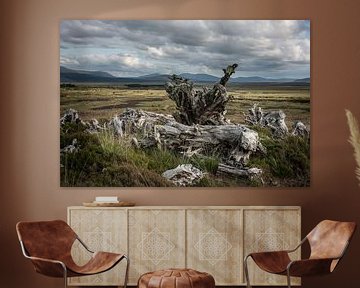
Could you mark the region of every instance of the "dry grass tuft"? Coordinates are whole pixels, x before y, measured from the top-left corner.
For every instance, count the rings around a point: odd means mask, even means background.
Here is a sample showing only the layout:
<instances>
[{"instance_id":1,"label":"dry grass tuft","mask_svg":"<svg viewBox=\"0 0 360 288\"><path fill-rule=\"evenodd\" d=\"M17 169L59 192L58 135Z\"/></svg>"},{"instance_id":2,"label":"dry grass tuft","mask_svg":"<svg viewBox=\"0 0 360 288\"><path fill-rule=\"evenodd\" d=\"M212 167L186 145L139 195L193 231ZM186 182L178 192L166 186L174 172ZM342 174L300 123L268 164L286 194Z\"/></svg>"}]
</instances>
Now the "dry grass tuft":
<instances>
[{"instance_id":1,"label":"dry grass tuft","mask_svg":"<svg viewBox=\"0 0 360 288\"><path fill-rule=\"evenodd\" d=\"M359 126L357 120L352 113L348 110L346 110L346 114L350 131L350 135L349 140L354 149L354 156L357 163L357 167L355 171L357 177L359 181L359 187L360 185L360 133Z\"/></svg>"}]
</instances>

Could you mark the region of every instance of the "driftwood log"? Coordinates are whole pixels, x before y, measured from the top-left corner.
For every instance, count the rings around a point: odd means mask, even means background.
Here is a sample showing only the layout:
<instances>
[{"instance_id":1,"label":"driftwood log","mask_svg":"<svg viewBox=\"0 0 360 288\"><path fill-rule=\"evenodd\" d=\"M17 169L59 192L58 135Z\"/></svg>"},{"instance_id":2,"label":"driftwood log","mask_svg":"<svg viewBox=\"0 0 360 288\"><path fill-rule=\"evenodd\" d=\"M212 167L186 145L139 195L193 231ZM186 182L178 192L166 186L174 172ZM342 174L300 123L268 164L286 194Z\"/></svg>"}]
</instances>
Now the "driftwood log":
<instances>
[{"instance_id":1,"label":"driftwood log","mask_svg":"<svg viewBox=\"0 0 360 288\"><path fill-rule=\"evenodd\" d=\"M217 126L213 125L194 125L190 126L179 123L170 115L166 115L132 109L127 109L125 112L113 118L109 124L117 135L122 136L129 135L138 138L134 141L141 148L157 147L163 149L169 149L188 156L195 154L210 156L219 156L226 164L243 167L247 162L251 154L258 151L265 151L259 140L258 133L243 125L221 125Z\"/></svg>"},{"instance_id":2,"label":"driftwood log","mask_svg":"<svg viewBox=\"0 0 360 288\"><path fill-rule=\"evenodd\" d=\"M262 170L258 168L240 168L224 164L219 164L217 172L218 175L224 174L231 175L234 177L245 177L251 179L255 178L261 175L262 174Z\"/></svg>"},{"instance_id":3,"label":"driftwood log","mask_svg":"<svg viewBox=\"0 0 360 288\"><path fill-rule=\"evenodd\" d=\"M60 127L61 127L68 123L74 123L82 125L86 127L86 131L90 133L97 133L98 131L106 129L106 127L100 125L97 119L92 119L89 121L83 121L79 116L78 112L74 109L71 108L64 112L64 116L60 118Z\"/></svg>"},{"instance_id":4,"label":"driftwood log","mask_svg":"<svg viewBox=\"0 0 360 288\"><path fill-rule=\"evenodd\" d=\"M304 124L300 121L298 121L294 123L293 127L293 131L290 133L295 136L308 137L310 136L310 129Z\"/></svg>"},{"instance_id":5,"label":"driftwood log","mask_svg":"<svg viewBox=\"0 0 360 288\"><path fill-rule=\"evenodd\" d=\"M189 186L195 184L203 178L205 174L199 169L195 167L191 164L182 164L173 169L168 170L163 173L162 176L166 178L177 186Z\"/></svg>"},{"instance_id":6,"label":"driftwood log","mask_svg":"<svg viewBox=\"0 0 360 288\"><path fill-rule=\"evenodd\" d=\"M305 137L309 137L310 133L310 129L304 124L300 121L296 121L293 125L293 131L290 133L288 128L285 122L286 115L282 110L270 111L265 112L255 103L252 108L249 109L247 114L245 114L245 122L250 125L257 125L257 126L270 128L274 135L282 137L290 134L294 136Z\"/></svg>"},{"instance_id":7,"label":"driftwood log","mask_svg":"<svg viewBox=\"0 0 360 288\"><path fill-rule=\"evenodd\" d=\"M266 127L270 128L275 135L280 136L285 136L288 132L288 128L285 122L286 114L281 110L266 112L264 112L261 107L254 103L253 107L248 110L248 114L245 114L245 122L251 125L257 125L262 127Z\"/></svg>"},{"instance_id":8,"label":"driftwood log","mask_svg":"<svg viewBox=\"0 0 360 288\"><path fill-rule=\"evenodd\" d=\"M226 110L226 104L229 99L225 86L238 65L237 64L233 64L224 69L223 68L224 74L219 83L215 84L212 89L204 87L201 89L195 89L192 82L176 75L172 75L169 79L171 80L165 84L165 89L168 94L168 97L175 102L177 111L173 114L177 122L187 125L199 124L204 125L222 125L231 123L225 118Z\"/></svg>"}]
</instances>

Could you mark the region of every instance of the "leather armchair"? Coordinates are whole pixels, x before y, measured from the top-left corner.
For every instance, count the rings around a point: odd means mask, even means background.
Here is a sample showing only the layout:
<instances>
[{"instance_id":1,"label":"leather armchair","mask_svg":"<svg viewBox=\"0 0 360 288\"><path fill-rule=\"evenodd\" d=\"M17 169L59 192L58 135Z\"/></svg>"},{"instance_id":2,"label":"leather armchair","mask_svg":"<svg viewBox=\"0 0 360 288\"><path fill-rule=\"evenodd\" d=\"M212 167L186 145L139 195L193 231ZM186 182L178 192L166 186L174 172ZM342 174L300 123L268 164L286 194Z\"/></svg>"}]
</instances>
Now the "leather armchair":
<instances>
[{"instance_id":1,"label":"leather armchair","mask_svg":"<svg viewBox=\"0 0 360 288\"><path fill-rule=\"evenodd\" d=\"M53 221L27 222L21 222L17 223L16 228L21 247L23 254L26 258L31 260L36 272L47 276L64 278L64 286L67 287L67 277L74 277L91 275L101 273L109 270L116 266L121 260L125 259L127 263L125 275L124 288L126 288L128 276L129 260L125 254L121 254L106 252L95 252L91 251L66 222L58 219ZM79 241L91 255L90 259L84 266L78 266L74 261L71 255L71 247L75 241Z\"/></svg>"},{"instance_id":2,"label":"leather armchair","mask_svg":"<svg viewBox=\"0 0 360 288\"><path fill-rule=\"evenodd\" d=\"M251 253L246 256L244 260L244 269L247 287L251 287L249 277L247 262L249 258L252 258L259 268L267 272L287 276L288 287L291 288L291 276L300 277L320 275L328 274L332 273L345 253L356 228L356 223L352 222L341 222L328 220L324 220L317 225L301 242L298 246L291 250L279 251L274 251ZM303 245L308 240L311 249L311 253L309 259L291 260L289 254L295 251Z\"/></svg>"}]
</instances>

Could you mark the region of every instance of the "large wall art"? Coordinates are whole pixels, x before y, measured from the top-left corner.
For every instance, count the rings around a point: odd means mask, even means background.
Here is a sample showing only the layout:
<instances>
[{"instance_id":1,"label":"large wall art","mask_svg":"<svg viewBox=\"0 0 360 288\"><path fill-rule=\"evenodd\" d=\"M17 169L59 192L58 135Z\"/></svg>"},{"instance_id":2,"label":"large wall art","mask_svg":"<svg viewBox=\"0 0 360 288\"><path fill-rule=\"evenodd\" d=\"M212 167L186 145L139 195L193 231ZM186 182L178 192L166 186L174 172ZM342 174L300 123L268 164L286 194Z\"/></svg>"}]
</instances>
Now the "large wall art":
<instances>
[{"instance_id":1,"label":"large wall art","mask_svg":"<svg viewBox=\"0 0 360 288\"><path fill-rule=\"evenodd\" d=\"M63 20L60 26L60 186L97 187L232 186L245 187L254 186L310 186L310 20L75 20Z\"/></svg>"}]
</instances>

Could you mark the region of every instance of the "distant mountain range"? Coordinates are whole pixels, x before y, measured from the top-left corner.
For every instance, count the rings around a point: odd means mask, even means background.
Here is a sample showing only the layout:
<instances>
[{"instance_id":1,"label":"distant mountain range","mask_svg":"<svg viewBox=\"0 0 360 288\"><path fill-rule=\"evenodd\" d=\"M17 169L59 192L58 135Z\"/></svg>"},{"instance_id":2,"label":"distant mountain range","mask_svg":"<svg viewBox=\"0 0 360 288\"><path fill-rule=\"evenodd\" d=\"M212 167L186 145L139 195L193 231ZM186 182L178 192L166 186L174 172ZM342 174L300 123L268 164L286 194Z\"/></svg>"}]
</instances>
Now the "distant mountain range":
<instances>
[{"instance_id":1,"label":"distant mountain range","mask_svg":"<svg viewBox=\"0 0 360 288\"><path fill-rule=\"evenodd\" d=\"M156 73L135 77L116 77L109 73L101 71L90 71L70 69L60 65L60 83L91 83L132 84L161 85L165 83L170 75ZM230 79L229 83L280 83L298 84L299 83L310 83L310 78L295 79L293 78L266 78L255 76L251 77L235 77ZM196 83L217 83L221 78L207 74L203 74L183 73L179 75Z\"/></svg>"}]
</instances>

